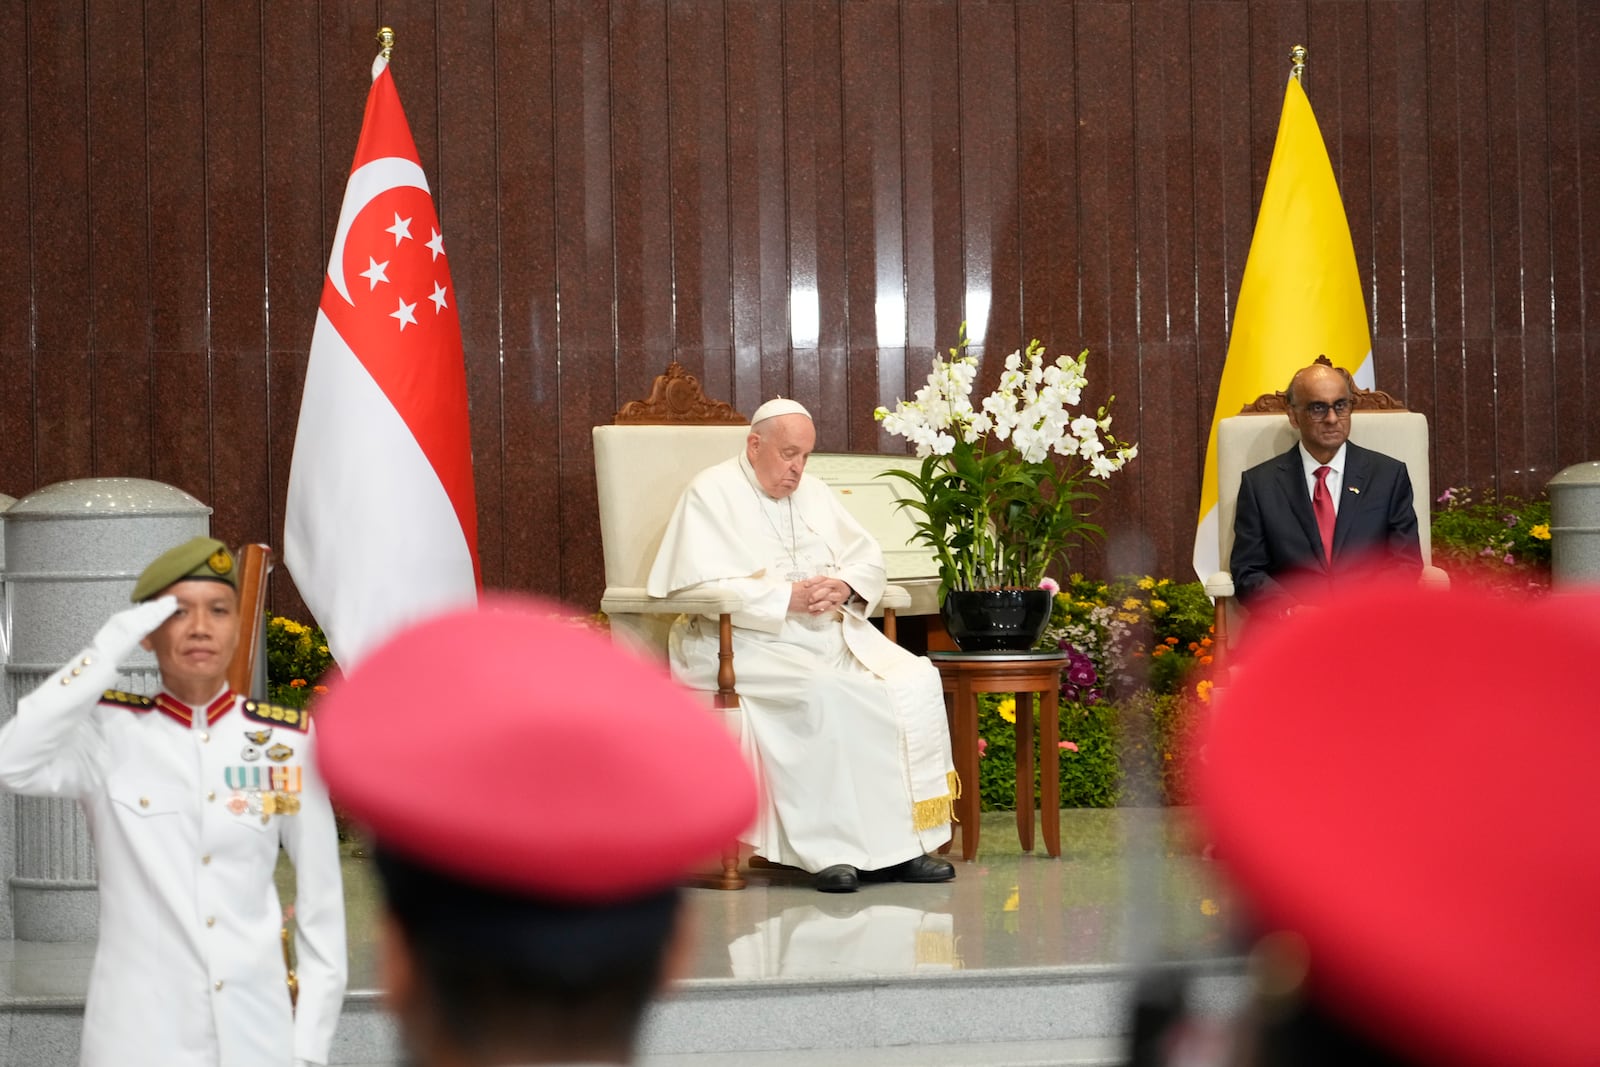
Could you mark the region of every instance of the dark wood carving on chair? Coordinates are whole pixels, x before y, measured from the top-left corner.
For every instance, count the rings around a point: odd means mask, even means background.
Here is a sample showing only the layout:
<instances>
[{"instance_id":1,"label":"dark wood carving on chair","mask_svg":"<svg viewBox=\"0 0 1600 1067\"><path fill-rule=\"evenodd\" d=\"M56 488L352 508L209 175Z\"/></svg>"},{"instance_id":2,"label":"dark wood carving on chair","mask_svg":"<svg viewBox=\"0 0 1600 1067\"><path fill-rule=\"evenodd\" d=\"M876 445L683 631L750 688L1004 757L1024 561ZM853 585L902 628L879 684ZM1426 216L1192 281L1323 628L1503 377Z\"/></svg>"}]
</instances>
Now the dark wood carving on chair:
<instances>
[{"instance_id":1,"label":"dark wood carving on chair","mask_svg":"<svg viewBox=\"0 0 1600 1067\"><path fill-rule=\"evenodd\" d=\"M649 399L627 402L613 418L614 425L746 425L749 421L728 403L707 398L699 381L677 362L672 360L664 373L656 377Z\"/></svg>"}]
</instances>

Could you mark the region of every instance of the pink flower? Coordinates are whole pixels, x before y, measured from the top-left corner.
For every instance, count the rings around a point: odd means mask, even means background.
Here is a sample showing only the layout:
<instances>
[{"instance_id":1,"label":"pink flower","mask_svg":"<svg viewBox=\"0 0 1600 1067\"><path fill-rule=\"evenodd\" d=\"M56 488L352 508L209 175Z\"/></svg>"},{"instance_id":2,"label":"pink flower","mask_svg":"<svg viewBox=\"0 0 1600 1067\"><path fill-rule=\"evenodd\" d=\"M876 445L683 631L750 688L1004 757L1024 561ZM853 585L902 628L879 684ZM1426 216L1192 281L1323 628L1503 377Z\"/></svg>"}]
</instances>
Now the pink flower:
<instances>
[{"instance_id":1,"label":"pink flower","mask_svg":"<svg viewBox=\"0 0 1600 1067\"><path fill-rule=\"evenodd\" d=\"M986 739L980 737L978 740L978 750L980 758L984 758L988 743Z\"/></svg>"},{"instance_id":2,"label":"pink flower","mask_svg":"<svg viewBox=\"0 0 1600 1067\"><path fill-rule=\"evenodd\" d=\"M1515 557L1509 552L1503 556L1503 562L1508 565L1514 565L1516 562Z\"/></svg>"},{"instance_id":3,"label":"pink flower","mask_svg":"<svg viewBox=\"0 0 1600 1067\"><path fill-rule=\"evenodd\" d=\"M1078 752L1079 750L1078 746L1073 741L1060 741L1058 747L1061 749L1073 752Z\"/></svg>"},{"instance_id":4,"label":"pink flower","mask_svg":"<svg viewBox=\"0 0 1600 1067\"><path fill-rule=\"evenodd\" d=\"M1053 596L1060 592L1060 588L1059 583L1048 577L1044 577L1040 582L1039 588L1046 590Z\"/></svg>"}]
</instances>

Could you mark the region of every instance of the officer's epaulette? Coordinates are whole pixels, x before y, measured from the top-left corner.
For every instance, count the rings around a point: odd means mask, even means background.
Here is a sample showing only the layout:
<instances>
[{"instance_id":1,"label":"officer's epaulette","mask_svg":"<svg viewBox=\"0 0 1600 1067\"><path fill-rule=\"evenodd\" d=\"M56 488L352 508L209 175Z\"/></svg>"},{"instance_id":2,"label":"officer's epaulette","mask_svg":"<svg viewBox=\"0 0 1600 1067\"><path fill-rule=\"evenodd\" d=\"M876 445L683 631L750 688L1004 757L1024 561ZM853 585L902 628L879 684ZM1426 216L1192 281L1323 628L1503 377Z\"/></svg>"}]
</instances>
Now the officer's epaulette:
<instances>
[{"instance_id":1,"label":"officer's epaulette","mask_svg":"<svg viewBox=\"0 0 1600 1067\"><path fill-rule=\"evenodd\" d=\"M154 706L154 700L150 697L118 690L105 690L99 701L100 705L119 707L138 712L147 712Z\"/></svg>"},{"instance_id":2,"label":"officer's epaulette","mask_svg":"<svg viewBox=\"0 0 1600 1067\"><path fill-rule=\"evenodd\" d=\"M242 712L248 718L271 725L285 727L301 732L308 732L311 719L309 710L280 706L253 700L245 700L242 705Z\"/></svg>"}]
</instances>

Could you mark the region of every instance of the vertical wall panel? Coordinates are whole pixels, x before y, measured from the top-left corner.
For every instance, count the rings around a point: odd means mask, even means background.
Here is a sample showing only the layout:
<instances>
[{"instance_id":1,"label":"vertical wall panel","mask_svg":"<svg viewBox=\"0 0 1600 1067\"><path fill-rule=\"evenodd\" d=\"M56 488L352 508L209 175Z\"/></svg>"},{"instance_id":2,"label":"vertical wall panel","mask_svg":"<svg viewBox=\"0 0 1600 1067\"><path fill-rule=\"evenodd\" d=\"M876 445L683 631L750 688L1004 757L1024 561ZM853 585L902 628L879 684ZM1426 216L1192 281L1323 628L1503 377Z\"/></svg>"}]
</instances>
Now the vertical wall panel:
<instances>
[{"instance_id":1,"label":"vertical wall panel","mask_svg":"<svg viewBox=\"0 0 1600 1067\"><path fill-rule=\"evenodd\" d=\"M1172 442L1170 448L1147 447L1123 477L1137 479L1145 501L1183 498L1200 481L1204 439L1210 420L1202 421L1194 399L1194 344L1195 322L1193 169L1189 5L1178 0L1134 7L1134 131L1137 162L1134 175L1136 218L1139 404L1120 406L1113 431L1131 440ZM1172 508L1141 508L1144 558L1124 564L1131 570L1152 567L1156 559L1181 559L1193 546L1196 518Z\"/></svg>"},{"instance_id":2,"label":"vertical wall panel","mask_svg":"<svg viewBox=\"0 0 1600 1067\"><path fill-rule=\"evenodd\" d=\"M134 5L93 4L88 29L88 50L94 61L88 84L87 129L90 287L79 305L89 318L92 376L85 384L93 400L94 471L149 475L151 459L147 410L150 402L149 349L150 268L146 205L148 195L143 102L145 64L142 11ZM118 107L124 99L135 106Z\"/></svg>"},{"instance_id":3,"label":"vertical wall panel","mask_svg":"<svg viewBox=\"0 0 1600 1067\"><path fill-rule=\"evenodd\" d=\"M398 32L395 77L441 212L464 326L484 574L490 584L537 590L592 609L602 584L589 433L676 357L716 396L747 410L775 391L815 407L824 449L903 449L871 420L873 407L913 392L963 317L974 320L987 390L1003 353L1038 335L1057 351L1090 345L1095 396L1118 393L1118 431L1141 442L1143 456L1106 493L1107 551L1085 557L1094 569L1183 572L1190 549L1202 451L1295 42L1311 48L1307 88L1340 180L1371 316L1378 381L1432 419L1436 484L1535 491L1554 470L1600 451L1600 349L1589 332L1600 307L1600 89L1582 65L1600 46L1600 8L1577 0L1146 0L566 0L481 6L456 0L248 1L191 11L102 0L22 0L0 11L0 179L0 389L0 490L21 494L44 482L88 473L154 475L212 502L221 535L279 540L299 396L328 251L361 121L379 24ZM282 571L272 593L281 611L300 604Z\"/></svg>"},{"instance_id":4,"label":"vertical wall panel","mask_svg":"<svg viewBox=\"0 0 1600 1067\"><path fill-rule=\"evenodd\" d=\"M671 265L675 294L674 355L699 379L709 396L732 400L731 266L728 228L727 87L725 24L722 0L679 0L669 5L668 83L671 117L670 169L673 254Z\"/></svg>"},{"instance_id":5,"label":"vertical wall panel","mask_svg":"<svg viewBox=\"0 0 1600 1067\"><path fill-rule=\"evenodd\" d=\"M92 473L92 410L88 385L93 367L88 347L89 319L82 306L82 295L88 285L87 89L85 15L81 8L60 8L47 15L40 11L28 22L31 221L35 238L32 250L34 344L36 349L36 450L38 477L42 484Z\"/></svg>"},{"instance_id":6,"label":"vertical wall panel","mask_svg":"<svg viewBox=\"0 0 1600 1067\"><path fill-rule=\"evenodd\" d=\"M32 232L29 124L30 76L26 5L0 4L0 98L12 103L0 110L0 231L8 235L10 254L0 255L0 491L19 498L36 487L35 450L37 442L32 311Z\"/></svg>"},{"instance_id":7,"label":"vertical wall panel","mask_svg":"<svg viewBox=\"0 0 1600 1067\"><path fill-rule=\"evenodd\" d=\"M889 0L862 0L844 5L842 16L842 77L844 85L845 235L850 308L848 345L849 427L846 447L857 452L896 449L902 444L880 432L871 415L874 406L908 394L904 362L905 312L902 160L900 156L900 42L898 5Z\"/></svg>"},{"instance_id":8,"label":"vertical wall panel","mask_svg":"<svg viewBox=\"0 0 1600 1067\"><path fill-rule=\"evenodd\" d=\"M1082 321L1084 343L1090 347L1089 383L1084 405L1094 407L1115 395L1117 405L1128 413L1125 422L1136 429L1140 401L1135 234L1134 173L1139 162L1134 149L1133 69L1135 60L1132 14L1125 6L1085 5L1079 8L1077 57L1080 134L1078 138ZM1102 527L1123 534L1089 546L1083 556L1084 566L1097 572L1107 563L1117 573L1148 570L1154 561L1143 525L1139 476L1130 470L1127 477L1115 478L1104 488L1095 518Z\"/></svg>"},{"instance_id":9,"label":"vertical wall panel","mask_svg":"<svg viewBox=\"0 0 1600 1067\"><path fill-rule=\"evenodd\" d=\"M551 81L552 29L550 11L532 5L496 4L496 42L514 44L520 61L496 64L494 97L497 114L496 170L499 231L500 318L502 342L503 508L503 575L506 586L554 597L561 595L561 570L550 557L549 546L559 542L562 514L559 477L560 423L556 415L560 375L556 297L552 85Z\"/></svg>"}]
</instances>

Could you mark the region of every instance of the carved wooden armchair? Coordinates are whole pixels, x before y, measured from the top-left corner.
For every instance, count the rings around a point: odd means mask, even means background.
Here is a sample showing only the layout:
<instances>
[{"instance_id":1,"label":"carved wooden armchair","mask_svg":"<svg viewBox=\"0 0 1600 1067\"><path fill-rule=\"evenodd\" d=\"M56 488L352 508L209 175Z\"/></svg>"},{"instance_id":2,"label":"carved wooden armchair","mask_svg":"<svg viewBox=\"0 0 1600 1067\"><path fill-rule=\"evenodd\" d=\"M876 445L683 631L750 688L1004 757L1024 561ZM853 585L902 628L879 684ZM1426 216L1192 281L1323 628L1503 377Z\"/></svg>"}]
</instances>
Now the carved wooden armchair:
<instances>
[{"instance_id":1,"label":"carved wooden armchair","mask_svg":"<svg viewBox=\"0 0 1600 1067\"><path fill-rule=\"evenodd\" d=\"M1384 391L1355 388L1349 441L1405 462L1413 488L1423 568L1421 580L1424 585L1447 588L1450 580L1444 571L1431 565L1431 492L1428 427L1425 416L1407 410L1402 402ZM1226 568L1231 555L1238 495L1243 471L1289 450L1299 438L1287 418L1287 399L1284 392L1264 394L1219 424L1217 447L1218 479L1218 557ZM1205 591L1215 600L1215 646L1219 663L1231 640L1236 643L1241 627L1232 574L1224 569L1204 580Z\"/></svg>"},{"instance_id":2,"label":"carved wooden armchair","mask_svg":"<svg viewBox=\"0 0 1600 1067\"><path fill-rule=\"evenodd\" d=\"M692 590L654 598L645 589L647 577L674 509L689 481L702 470L741 452L750 429L748 420L726 403L706 398L697 379L674 361L655 381L650 398L625 404L610 425L594 427L593 440L606 585L600 608L609 618L613 639L664 661L671 624L683 613L720 617L720 662L717 691L710 695L713 707L721 710L753 763L755 755L740 710L732 642L731 614L739 605L733 594ZM881 601L886 634L894 638L895 612L911 604L904 589L889 585ZM736 849L725 855L717 888L744 888Z\"/></svg>"}]
</instances>

